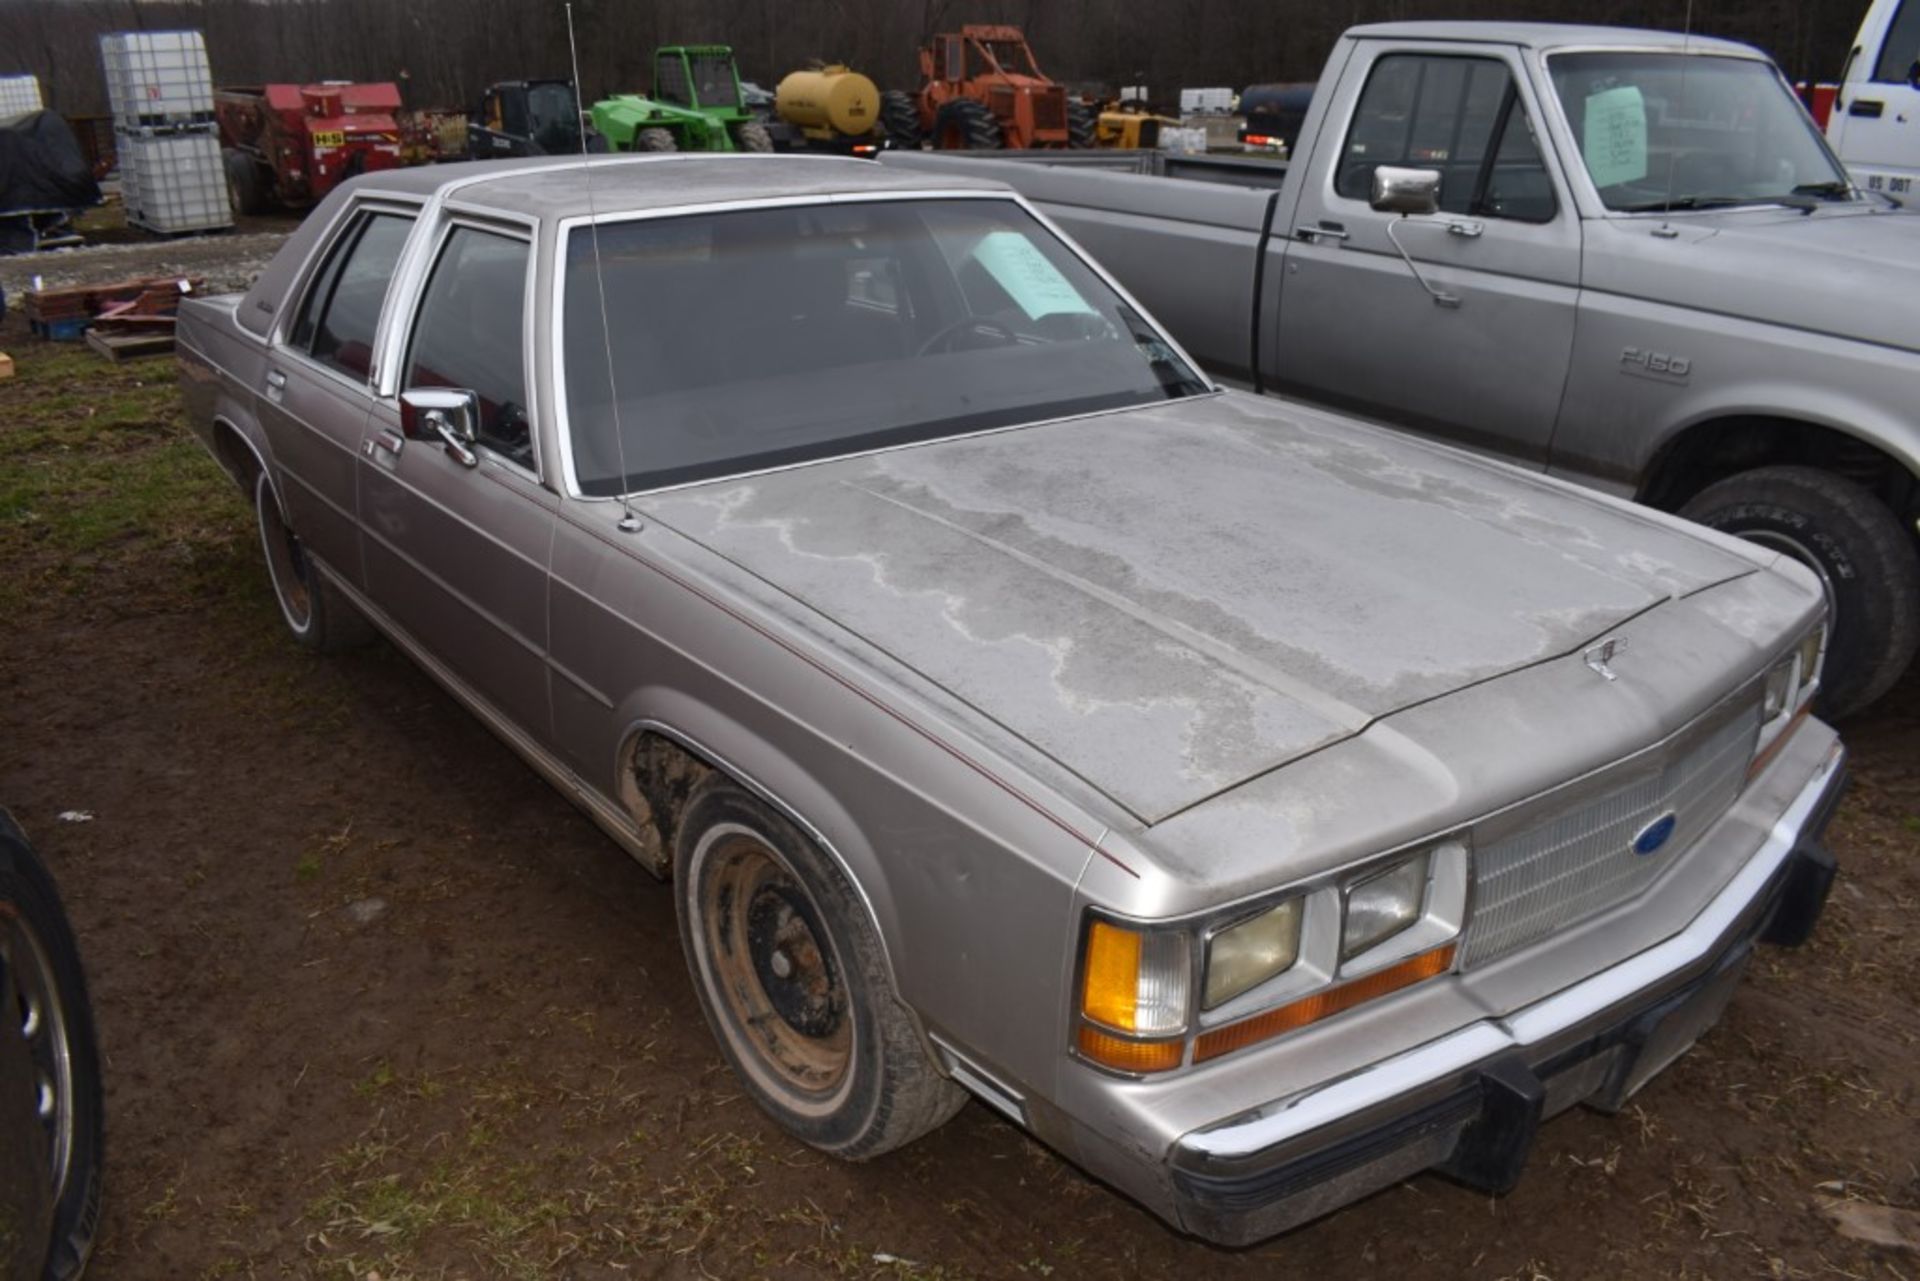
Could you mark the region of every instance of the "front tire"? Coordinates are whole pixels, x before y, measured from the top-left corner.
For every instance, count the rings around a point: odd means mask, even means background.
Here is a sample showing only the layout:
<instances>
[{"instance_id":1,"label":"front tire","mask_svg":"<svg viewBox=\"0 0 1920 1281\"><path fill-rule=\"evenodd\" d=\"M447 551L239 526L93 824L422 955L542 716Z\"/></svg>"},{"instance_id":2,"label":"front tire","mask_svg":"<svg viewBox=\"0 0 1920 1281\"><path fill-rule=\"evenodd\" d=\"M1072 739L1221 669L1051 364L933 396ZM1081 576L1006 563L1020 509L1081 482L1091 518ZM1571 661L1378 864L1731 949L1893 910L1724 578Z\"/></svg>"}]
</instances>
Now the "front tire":
<instances>
[{"instance_id":1,"label":"front tire","mask_svg":"<svg viewBox=\"0 0 1920 1281\"><path fill-rule=\"evenodd\" d=\"M52 1188L52 1234L42 1276L51 1281L67 1281L83 1273L97 1233L101 1194L104 1113L99 1056L92 1015L77 945L49 874L11 819L0 813L0 1036L22 1036L34 1094L28 1104L44 1129L46 1165Z\"/></svg>"},{"instance_id":2,"label":"front tire","mask_svg":"<svg viewBox=\"0 0 1920 1281\"><path fill-rule=\"evenodd\" d=\"M676 906L683 949L703 1009L729 1065L753 1099L795 1138L839 1158L859 1161L892 1150L943 1124L965 1102L966 1094L937 1071L893 993L876 931L842 870L789 822L725 777L716 775L695 793L675 829Z\"/></svg>"},{"instance_id":3,"label":"front tire","mask_svg":"<svg viewBox=\"0 0 1920 1281\"><path fill-rule=\"evenodd\" d=\"M946 150L998 150L1004 146L1003 133L999 122L985 105L971 99L962 98L950 101L942 106L936 116L934 134L937 147Z\"/></svg>"},{"instance_id":4,"label":"front tire","mask_svg":"<svg viewBox=\"0 0 1920 1281\"><path fill-rule=\"evenodd\" d=\"M919 150L922 140L922 134L918 107L913 96L901 90L884 91L881 97L880 118L882 129L889 143L896 149Z\"/></svg>"},{"instance_id":5,"label":"front tire","mask_svg":"<svg viewBox=\"0 0 1920 1281\"><path fill-rule=\"evenodd\" d=\"M772 137L765 125L757 121L747 121L735 125L732 134L732 139L736 148L741 152L758 153L772 153L774 149Z\"/></svg>"},{"instance_id":6,"label":"front tire","mask_svg":"<svg viewBox=\"0 0 1920 1281\"><path fill-rule=\"evenodd\" d=\"M1068 138L1068 146L1073 149L1090 149L1096 145L1096 117L1087 104L1071 99L1067 104L1066 111Z\"/></svg>"},{"instance_id":7,"label":"front tire","mask_svg":"<svg viewBox=\"0 0 1920 1281\"><path fill-rule=\"evenodd\" d=\"M262 469L255 478L254 497L258 527L273 591L286 627L300 646L316 652L333 652L357 646L371 638L371 628L341 591L316 567L286 519L267 472Z\"/></svg>"},{"instance_id":8,"label":"front tire","mask_svg":"<svg viewBox=\"0 0 1920 1281\"><path fill-rule=\"evenodd\" d=\"M633 150L643 152L673 152L679 149L672 133L664 128L650 127L637 131L634 138Z\"/></svg>"},{"instance_id":9,"label":"front tire","mask_svg":"<svg viewBox=\"0 0 1920 1281\"><path fill-rule=\"evenodd\" d=\"M1833 616L1818 705L1822 715L1837 719L1863 709L1886 693L1907 669L1920 645L1920 555L1911 536L1885 504L1860 485L1831 473L1803 466L1774 466L1747 471L1707 487L1679 510L1682 516L1792 556L1814 570L1826 591Z\"/></svg>"}]
</instances>

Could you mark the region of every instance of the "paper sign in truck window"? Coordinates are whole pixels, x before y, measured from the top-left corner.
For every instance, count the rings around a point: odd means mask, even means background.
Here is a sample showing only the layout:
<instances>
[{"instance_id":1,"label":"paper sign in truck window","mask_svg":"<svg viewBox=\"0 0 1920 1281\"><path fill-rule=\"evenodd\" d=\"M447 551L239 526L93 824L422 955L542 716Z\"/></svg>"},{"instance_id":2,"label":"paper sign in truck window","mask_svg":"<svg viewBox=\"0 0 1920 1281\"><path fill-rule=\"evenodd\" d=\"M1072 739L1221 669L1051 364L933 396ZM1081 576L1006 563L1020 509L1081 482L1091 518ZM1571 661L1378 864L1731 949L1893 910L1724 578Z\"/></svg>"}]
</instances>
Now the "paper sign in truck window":
<instances>
[{"instance_id":1,"label":"paper sign in truck window","mask_svg":"<svg viewBox=\"0 0 1920 1281\"><path fill-rule=\"evenodd\" d=\"M1596 186L1604 188L1641 179L1647 175L1647 129L1644 99L1638 86L1622 86L1591 95L1586 99L1584 134L1582 145L1583 157Z\"/></svg>"},{"instance_id":2,"label":"paper sign in truck window","mask_svg":"<svg viewBox=\"0 0 1920 1281\"><path fill-rule=\"evenodd\" d=\"M1050 261L1024 235L1009 231L998 231L985 235L972 254L1031 320L1060 313L1090 313L1095 311Z\"/></svg>"}]
</instances>

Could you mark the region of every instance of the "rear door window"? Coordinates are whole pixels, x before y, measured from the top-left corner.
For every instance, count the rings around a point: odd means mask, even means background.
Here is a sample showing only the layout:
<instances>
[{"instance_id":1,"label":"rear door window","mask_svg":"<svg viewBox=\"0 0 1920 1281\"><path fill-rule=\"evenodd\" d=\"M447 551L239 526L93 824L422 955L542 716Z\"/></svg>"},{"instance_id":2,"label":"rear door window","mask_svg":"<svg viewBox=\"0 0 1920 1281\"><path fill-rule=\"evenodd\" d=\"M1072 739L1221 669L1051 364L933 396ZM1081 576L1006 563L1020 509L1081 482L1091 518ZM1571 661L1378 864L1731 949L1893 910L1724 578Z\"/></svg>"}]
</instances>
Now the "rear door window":
<instances>
[{"instance_id":1,"label":"rear door window","mask_svg":"<svg viewBox=\"0 0 1920 1281\"><path fill-rule=\"evenodd\" d=\"M410 216L375 212L360 219L342 238L309 286L290 339L290 345L326 365L363 382L370 376L374 344L381 314L400 254L415 222Z\"/></svg>"}]
</instances>

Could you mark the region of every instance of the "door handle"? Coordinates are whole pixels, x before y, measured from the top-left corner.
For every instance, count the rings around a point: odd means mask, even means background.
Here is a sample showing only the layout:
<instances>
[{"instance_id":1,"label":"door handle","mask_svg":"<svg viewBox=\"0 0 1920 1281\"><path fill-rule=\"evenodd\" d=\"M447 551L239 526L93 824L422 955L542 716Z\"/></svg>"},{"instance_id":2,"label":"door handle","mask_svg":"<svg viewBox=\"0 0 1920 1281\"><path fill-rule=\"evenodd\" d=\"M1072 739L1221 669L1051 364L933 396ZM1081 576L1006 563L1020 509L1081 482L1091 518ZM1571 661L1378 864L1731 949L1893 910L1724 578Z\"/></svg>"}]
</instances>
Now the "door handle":
<instances>
[{"instance_id":1,"label":"door handle","mask_svg":"<svg viewBox=\"0 0 1920 1281\"><path fill-rule=\"evenodd\" d=\"M1885 105L1883 101L1877 100L1855 98L1848 106L1848 114L1854 117L1877 118L1882 117Z\"/></svg>"},{"instance_id":2,"label":"door handle","mask_svg":"<svg viewBox=\"0 0 1920 1281\"><path fill-rule=\"evenodd\" d=\"M1484 233L1485 227L1484 223L1469 220L1446 223L1447 234L1463 238L1478 238Z\"/></svg>"},{"instance_id":3,"label":"door handle","mask_svg":"<svg viewBox=\"0 0 1920 1281\"><path fill-rule=\"evenodd\" d=\"M1295 236L1301 240L1311 242L1322 240L1344 241L1349 239L1349 233L1342 224L1323 220L1319 224L1308 226L1304 225L1296 229Z\"/></svg>"},{"instance_id":4,"label":"door handle","mask_svg":"<svg viewBox=\"0 0 1920 1281\"><path fill-rule=\"evenodd\" d=\"M397 459L401 454L405 444L404 436L390 428L382 428L366 442L365 451L369 457L373 457L377 451L383 452L391 458Z\"/></svg>"},{"instance_id":5,"label":"door handle","mask_svg":"<svg viewBox=\"0 0 1920 1281\"><path fill-rule=\"evenodd\" d=\"M265 379L269 387L277 390L284 389L287 379L284 373L276 369L269 369L266 374Z\"/></svg>"}]
</instances>

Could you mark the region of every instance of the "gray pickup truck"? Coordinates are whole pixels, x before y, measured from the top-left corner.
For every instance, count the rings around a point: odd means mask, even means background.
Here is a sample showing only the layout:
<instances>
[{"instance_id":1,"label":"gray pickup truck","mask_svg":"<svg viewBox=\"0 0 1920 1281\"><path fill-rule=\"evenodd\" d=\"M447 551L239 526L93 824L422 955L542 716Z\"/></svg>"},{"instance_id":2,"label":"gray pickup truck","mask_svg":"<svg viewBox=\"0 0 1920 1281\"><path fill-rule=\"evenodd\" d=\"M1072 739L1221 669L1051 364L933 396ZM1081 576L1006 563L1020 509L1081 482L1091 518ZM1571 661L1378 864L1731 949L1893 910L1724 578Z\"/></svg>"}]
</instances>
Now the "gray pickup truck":
<instances>
[{"instance_id":1,"label":"gray pickup truck","mask_svg":"<svg viewBox=\"0 0 1920 1281\"><path fill-rule=\"evenodd\" d=\"M1290 167L1115 153L1100 157L1029 154L1025 163L895 152L885 163L988 174L1020 189L1102 261L1216 375L1271 392L1335 405L1648 503L1792 553L1820 573L1837 617L1822 708L1835 716L1866 706L1896 682L1920 644L1920 288L1920 217L1854 189L1773 64L1750 47L1694 36L1593 27L1447 22L1354 27L1333 48Z\"/></svg>"}]
</instances>

